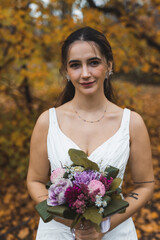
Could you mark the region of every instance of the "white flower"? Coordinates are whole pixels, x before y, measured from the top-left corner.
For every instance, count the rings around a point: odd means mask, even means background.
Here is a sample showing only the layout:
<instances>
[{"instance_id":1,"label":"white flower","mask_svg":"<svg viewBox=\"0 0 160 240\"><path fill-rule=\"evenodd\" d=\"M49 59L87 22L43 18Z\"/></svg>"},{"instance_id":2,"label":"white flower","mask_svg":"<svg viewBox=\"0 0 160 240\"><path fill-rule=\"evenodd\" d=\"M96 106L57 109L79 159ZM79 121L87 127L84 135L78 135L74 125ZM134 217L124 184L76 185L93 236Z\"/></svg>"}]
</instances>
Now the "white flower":
<instances>
[{"instance_id":1,"label":"white flower","mask_svg":"<svg viewBox=\"0 0 160 240\"><path fill-rule=\"evenodd\" d=\"M107 202L104 200L102 203L103 207L106 207L107 206Z\"/></svg>"},{"instance_id":2,"label":"white flower","mask_svg":"<svg viewBox=\"0 0 160 240\"><path fill-rule=\"evenodd\" d=\"M102 205L102 197L98 195L96 195L96 199L95 204L97 207L101 207Z\"/></svg>"},{"instance_id":3,"label":"white flower","mask_svg":"<svg viewBox=\"0 0 160 240\"><path fill-rule=\"evenodd\" d=\"M99 210L99 212L100 214L104 212L104 208L101 207Z\"/></svg>"},{"instance_id":4,"label":"white flower","mask_svg":"<svg viewBox=\"0 0 160 240\"><path fill-rule=\"evenodd\" d=\"M98 195L96 195L96 201L102 201L102 196Z\"/></svg>"},{"instance_id":5,"label":"white flower","mask_svg":"<svg viewBox=\"0 0 160 240\"><path fill-rule=\"evenodd\" d=\"M101 207L102 203L101 201L97 201L96 203L95 201L95 205L98 207Z\"/></svg>"}]
</instances>

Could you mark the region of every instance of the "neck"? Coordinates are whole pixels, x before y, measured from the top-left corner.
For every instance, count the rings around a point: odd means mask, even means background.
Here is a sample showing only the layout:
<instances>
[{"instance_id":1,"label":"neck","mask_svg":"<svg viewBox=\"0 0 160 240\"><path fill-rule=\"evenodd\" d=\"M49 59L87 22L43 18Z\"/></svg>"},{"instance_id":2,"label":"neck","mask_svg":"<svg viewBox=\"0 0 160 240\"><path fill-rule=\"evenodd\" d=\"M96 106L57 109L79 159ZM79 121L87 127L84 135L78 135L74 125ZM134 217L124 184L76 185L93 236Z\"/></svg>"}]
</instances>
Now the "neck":
<instances>
[{"instance_id":1,"label":"neck","mask_svg":"<svg viewBox=\"0 0 160 240\"><path fill-rule=\"evenodd\" d=\"M104 93L91 95L84 95L77 93L75 93L75 95L72 101L73 106L77 111L81 110L87 112L94 112L100 110L100 111L104 110L107 106L109 102L105 96Z\"/></svg>"}]
</instances>

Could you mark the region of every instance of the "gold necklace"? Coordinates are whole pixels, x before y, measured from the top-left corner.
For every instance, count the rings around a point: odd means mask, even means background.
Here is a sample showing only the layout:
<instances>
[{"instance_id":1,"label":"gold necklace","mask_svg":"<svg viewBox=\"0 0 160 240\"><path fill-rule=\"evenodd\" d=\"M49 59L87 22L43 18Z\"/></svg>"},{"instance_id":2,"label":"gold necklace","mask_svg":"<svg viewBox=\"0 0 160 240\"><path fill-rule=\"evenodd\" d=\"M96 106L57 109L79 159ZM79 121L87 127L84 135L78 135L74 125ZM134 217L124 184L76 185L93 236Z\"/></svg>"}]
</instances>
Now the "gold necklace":
<instances>
[{"instance_id":1,"label":"gold necklace","mask_svg":"<svg viewBox=\"0 0 160 240\"><path fill-rule=\"evenodd\" d=\"M98 120L90 121L85 119L80 116L78 112L74 109L74 106L73 108L79 119L80 119L85 122L92 123L100 122L104 117L107 109L107 106L106 108L103 113L103 114Z\"/></svg>"}]
</instances>

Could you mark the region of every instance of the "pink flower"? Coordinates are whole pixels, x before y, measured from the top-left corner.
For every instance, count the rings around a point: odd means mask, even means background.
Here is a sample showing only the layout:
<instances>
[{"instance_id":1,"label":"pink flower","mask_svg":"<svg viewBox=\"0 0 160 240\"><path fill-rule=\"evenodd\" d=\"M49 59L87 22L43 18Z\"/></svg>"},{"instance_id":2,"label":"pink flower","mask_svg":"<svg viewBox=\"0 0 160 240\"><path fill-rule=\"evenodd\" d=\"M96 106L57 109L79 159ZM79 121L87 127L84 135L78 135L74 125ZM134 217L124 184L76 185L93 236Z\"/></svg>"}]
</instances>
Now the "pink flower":
<instances>
[{"instance_id":1,"label":"pink flower","mask_svg":"<svg viewBox=\"0 0 160 240\"><path fill-rule=\"evenodd\" d=\"M53 184L59 179L63 178L65 171L66 170L62 168L58 168L56 169L51 173L50 180Z\"/></svg>"},{"instance_id":2,"label":"pink flower","mask_svg":"<svg viewBox=\"0 0 160 240\"><path fill-rule=\"evenodd\" d=\"M95 191L99 190L98 196L99 195L104 196L104 195L106 191L105 192L105 187L103 183L97 180L93 180L89 183L88 188L90 192L91 193Z\"/></svg>"}]
</instances>

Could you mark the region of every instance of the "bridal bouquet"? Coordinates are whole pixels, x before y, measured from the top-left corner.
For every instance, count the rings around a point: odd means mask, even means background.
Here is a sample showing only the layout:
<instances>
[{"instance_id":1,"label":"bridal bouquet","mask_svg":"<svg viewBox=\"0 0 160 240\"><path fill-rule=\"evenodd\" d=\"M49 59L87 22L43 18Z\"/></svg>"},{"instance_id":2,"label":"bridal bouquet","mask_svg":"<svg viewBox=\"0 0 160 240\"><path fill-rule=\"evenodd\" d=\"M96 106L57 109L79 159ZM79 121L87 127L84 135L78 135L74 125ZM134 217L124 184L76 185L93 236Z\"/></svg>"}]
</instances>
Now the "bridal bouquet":
<instances>
[{"instance_id":1,"label":"bridal bouquet","mask_svg":"<svg viewBox=\"0 0 160 240\"><path fill-rule=\"evenodd\" d=\"M78 223L84 219L89 220L93 223L98 231L100 230L100 224L103 218L119 212L124 212L126 207L130 204L122 199L120 194L121 192L120 186L121 182L121 179L116 177L119 171L119 169L111 166L107 166L103 172L100 172L98 165L90 160L89 160L87 156L83 151L74 149L70 149L68 153L73 163L71 166L67 166L60 168L55 169L52 173L50 177L50 181L47 185L48 191L48 199L36 205L36 209L45 223L46 222L50 221L54 216L58 216L64 218L73 219L73 222L71 226L71 229L75 227Z\"/></svg>"}]
</instances>

